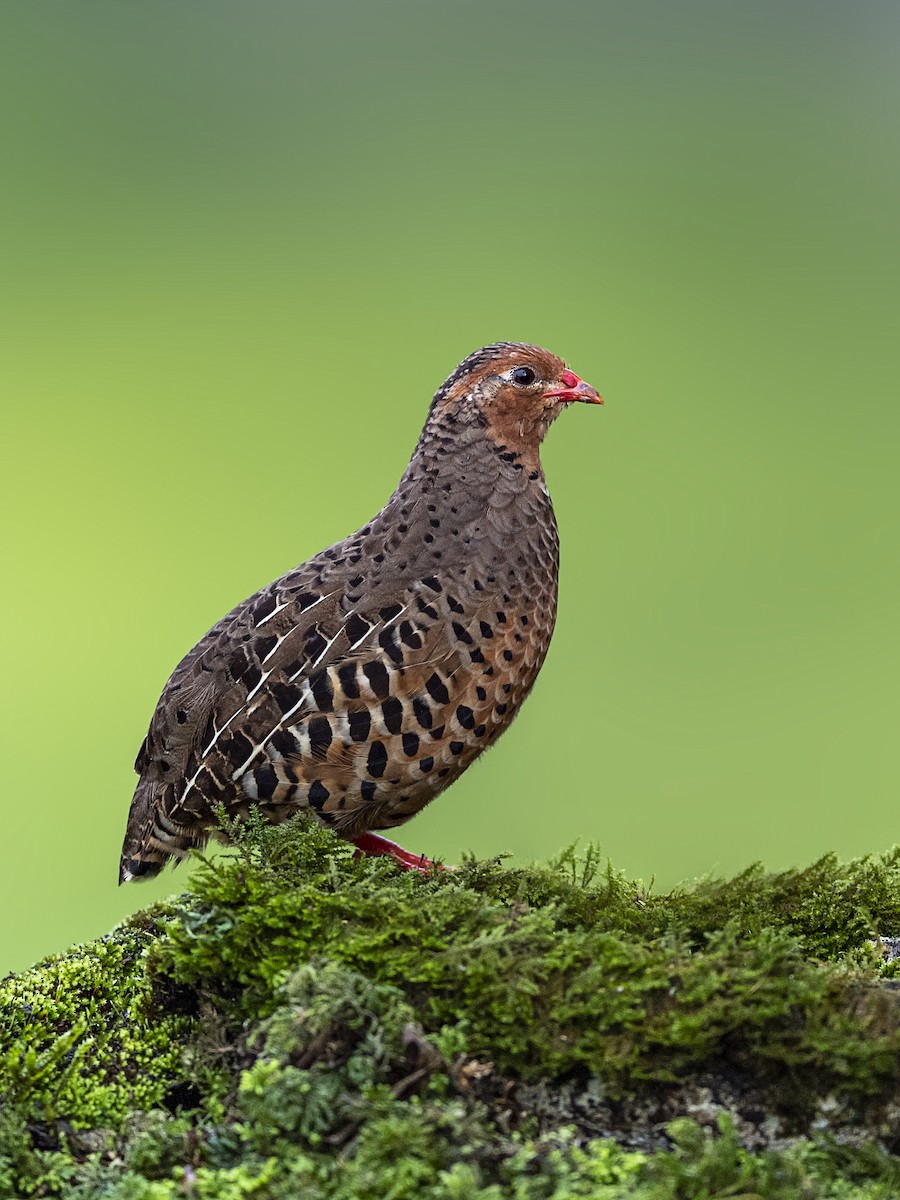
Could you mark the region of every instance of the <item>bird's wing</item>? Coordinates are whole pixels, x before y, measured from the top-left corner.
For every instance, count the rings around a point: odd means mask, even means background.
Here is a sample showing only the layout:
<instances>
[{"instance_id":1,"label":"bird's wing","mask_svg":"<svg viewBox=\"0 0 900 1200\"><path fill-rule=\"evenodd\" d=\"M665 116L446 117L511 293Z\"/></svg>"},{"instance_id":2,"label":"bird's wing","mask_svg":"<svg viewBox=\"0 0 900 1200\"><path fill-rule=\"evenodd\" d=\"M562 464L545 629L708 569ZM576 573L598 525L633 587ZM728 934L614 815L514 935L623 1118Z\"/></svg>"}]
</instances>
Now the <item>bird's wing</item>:
<instances>
[{"instance_id":1,"label":"bird's wing","mask_svg":"<svg viewBox=\"0 0 900 1200\"><path fill-rule=\"evenodd\" d=\"M249 773L275 757L304 757L305 775L319 762L327 762L331 777L354 777L363 748L358 718L417 683L419 664L451 657L454 647L445 644L440 610L422 602L423 613L415 600L424 585L413 580L389 594L368 591L363 605L352 586L290 596L282 586L273 592L276 606L266 621L271 601L264 603L262 620L252 606L220 637L201 668L212 682L216 700L209 706L207 685L194 674L187 685L196 699L197 723L183 771L186 784L177 799L177 820L208 816L209 796L220 794L227 805L229 791L251 793L250 799L269 800L267 795L253 796ZM169 744L172 732L172 702L183 703L184 683L167 703ZM290 729L300 731L298 743L278 737ZM400 688L396 677L409 674Z\"/></svg>"},{"instance_id":2,"label":"bird's wing","mask_svg":"<svg viewBox=\"0 0 900 1200\"><path fill-rule=\"evenodd\" d=\"M388 748L401 743L401 720L408 724L418 697L420 712L442 739L452 737L441 710L467 691L461 677L487 665L476 645L484 642L484 617L495 620L492 600L467 613L454 595L451 577L417 576L391 588L367 587L364 601L354 589L359 578L321 580L314 589L306 578L285 577L246 602L216 626L176 670L159 703L142 756L144 775L157 779L164 816L180 828L209 824L216 803L245 805L250 799L276 806L284 791L268 764L291 760L301 781L326 774L332 785L331 805L339 803L338 794L365 776L372 739L380 739ZM326 803L319 813L326 819L331 808ZM477 710L482 704L473 694L472 707Z\"/></svg>"}]
</instances>

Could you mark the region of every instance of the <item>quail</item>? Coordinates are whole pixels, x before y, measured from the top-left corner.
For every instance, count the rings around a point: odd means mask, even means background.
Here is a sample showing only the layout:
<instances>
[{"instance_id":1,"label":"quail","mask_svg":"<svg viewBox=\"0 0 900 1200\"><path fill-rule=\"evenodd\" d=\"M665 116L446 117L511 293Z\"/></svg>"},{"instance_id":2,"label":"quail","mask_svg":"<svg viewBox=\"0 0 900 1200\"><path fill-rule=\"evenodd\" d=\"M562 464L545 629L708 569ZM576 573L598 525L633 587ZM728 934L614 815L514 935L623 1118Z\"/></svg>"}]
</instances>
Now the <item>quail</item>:
<instances>
[{"instance_id":1,"label":"quail","mask_svg":"<svg viewBox=\"0 0 900 1200\"><path fill-rule=\"evenodd\" d=\"M475 351L456 368L436 393L410 463L387 505L362 528L259 591L222 618L178 664L165 687L134 765L139 779L132 801L121 859L120 882L155 875L170 858L180 859L218 833L221 812L240 820L254 805L275 824L304 809L364 853L390 855L406 868L428 870L430 861L409 853L377 833L401 825L452 784L509 726L535 682L548 650L557 610L558 531L539 457L540 444L555 417L573 402L603 403L597 392L545 348L502 341Z\"/></svg>"}]
</instances>

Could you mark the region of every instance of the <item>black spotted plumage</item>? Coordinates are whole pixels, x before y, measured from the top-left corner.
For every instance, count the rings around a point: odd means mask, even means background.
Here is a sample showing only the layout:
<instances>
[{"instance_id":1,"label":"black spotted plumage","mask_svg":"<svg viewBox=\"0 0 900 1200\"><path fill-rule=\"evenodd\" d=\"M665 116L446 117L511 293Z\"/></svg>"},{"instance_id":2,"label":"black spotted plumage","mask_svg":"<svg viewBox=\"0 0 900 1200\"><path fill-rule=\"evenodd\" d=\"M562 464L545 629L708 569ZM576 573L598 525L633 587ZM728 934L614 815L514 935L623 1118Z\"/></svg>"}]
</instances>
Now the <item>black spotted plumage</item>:
<instances>
[{"instance_id":1,"label":"black spotted plumage","mask_svg":"<svg viewBox=\"0 0 900 1200\"><path fill-rule=\"evenodd\" d=\"M423 865L371 832L400 824L450 785L514 717L544 661L556 615L558 535L537 451L553 418L573 400L600 401L596 393L546 350L518 343L495 343L466 358L436 393L420 441L393 497L368 524L238 605L209 631L175 669L163 691L135 765L140 777L131 806L121 860L121 880L155 874L169 857L180 858L215 832L220 805L233 816L245 815L253 803L276 822L303 808L369 853L391 852L408 866ZM510 373L525 364L535 377L528 387L514 383Z\"/></svg>"}]
</instances>

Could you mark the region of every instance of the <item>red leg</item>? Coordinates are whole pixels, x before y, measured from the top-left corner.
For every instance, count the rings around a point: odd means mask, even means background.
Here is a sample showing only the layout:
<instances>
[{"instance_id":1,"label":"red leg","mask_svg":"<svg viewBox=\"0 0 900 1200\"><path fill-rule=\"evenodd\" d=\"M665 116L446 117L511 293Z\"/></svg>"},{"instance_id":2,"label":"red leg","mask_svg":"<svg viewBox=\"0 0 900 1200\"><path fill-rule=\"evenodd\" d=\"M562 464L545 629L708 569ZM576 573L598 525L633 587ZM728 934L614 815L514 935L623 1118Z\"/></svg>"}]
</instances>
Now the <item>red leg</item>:
<instances>
[{"instance_id":1,"label":"red leg","mask_svg":"<svg viewBox=\"0 0 900 1200\"><path fill-rule=\"evenodd\" d=\"M393 859L406 870L415 870L425 874L430 874L432 870L443 869L425 857L415 855L405 850L396 843L373 833L368 833L349 839L357 848L357 855L362 854L374 856L387 856Z\"/></svg>"}]
</instances>

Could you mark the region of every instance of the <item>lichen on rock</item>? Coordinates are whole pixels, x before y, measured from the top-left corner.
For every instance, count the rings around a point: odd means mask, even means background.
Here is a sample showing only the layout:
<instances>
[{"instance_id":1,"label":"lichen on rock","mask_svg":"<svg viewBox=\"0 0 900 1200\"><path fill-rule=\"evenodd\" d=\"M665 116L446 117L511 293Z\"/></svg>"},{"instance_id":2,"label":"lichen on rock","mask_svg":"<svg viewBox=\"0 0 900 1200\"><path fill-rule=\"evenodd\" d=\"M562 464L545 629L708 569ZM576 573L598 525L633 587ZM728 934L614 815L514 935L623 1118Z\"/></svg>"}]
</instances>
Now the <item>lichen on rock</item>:
<instances>
[{"instance_id":1,"label":"lichen on rock","mask_svg":"<svg viewBox=\"0 0 900 1200\"><path fill-rule=\"evenodd\" d=\"M842 865L831 855L805 870L771 875L757 868L728 881L709 879L661 896L601 865L599 854L568 852L551 865L512 869L472 860L453 873L402 874L387 860L352 859L350 848L300 819L276 829L253 817L239 832L233 851L198 862L187 894L137 915L106 937L0 983L0 1197L58 1196L81 1200L262 1197L565 1200L569 1197L746 1197L871 1199L900 1193L900 991L882 941L900 932L900 851Z\"/></svg>"}]
</instances>

